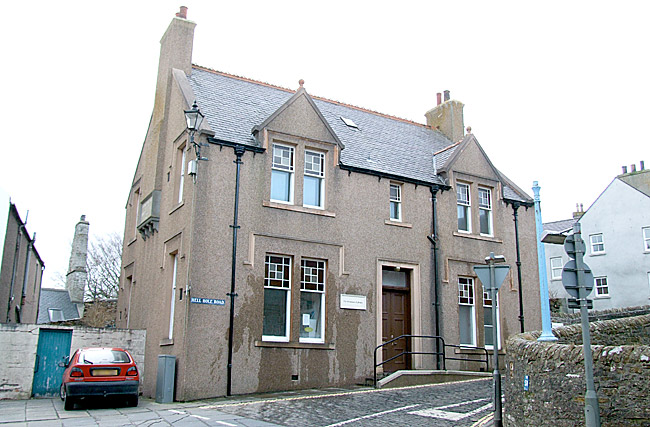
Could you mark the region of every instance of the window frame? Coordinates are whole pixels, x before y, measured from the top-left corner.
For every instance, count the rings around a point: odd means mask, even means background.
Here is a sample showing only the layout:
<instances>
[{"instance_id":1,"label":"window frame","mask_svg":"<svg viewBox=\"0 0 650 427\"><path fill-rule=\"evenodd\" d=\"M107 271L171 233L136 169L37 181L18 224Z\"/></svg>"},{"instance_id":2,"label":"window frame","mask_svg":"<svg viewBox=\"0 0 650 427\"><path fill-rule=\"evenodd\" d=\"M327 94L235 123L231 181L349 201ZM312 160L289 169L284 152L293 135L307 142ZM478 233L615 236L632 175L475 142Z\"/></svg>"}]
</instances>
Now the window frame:
<instances>
[{"instance_id":1,"label":"window frame","mask_svg":"<svg viewBox=\"0 0 650 427\"><path fill-rule=\"evenodd\" d=\"M289 342L291 330L291 306L292 270L293 260L291 256L278 254L267 253L265 256L265 260L264 287L263 285L264 290L269 289L285 291L285 335L264 335L264 326L265 318L264 313L266 301L265 296L263 302L262 325L262 341L275 342ZM270 260L272 257L281 258L284 260L288 260L288 264L282 263L283 264L274 263L272 264L284 267L286 264L288 267L288 278L284 278L270 277L269 274L270 271L268 266L271 264ZM276 280L287 281L287 286L275 286L269 284L271 280Z\"/></svg>"},{"instance_id":2,"label":"window frame","mask_svg":"<svg viewBox=\"0 0 650 427\"><path fill-rule=\"evenodd\" d=\"M644 252L650 252L650 226L646 227L642 227L642 235L644 247Z\"/></svg>"},{"instance_id":3,"label":"window frame","mask_svg":"<svg viewBox=\"0 0 650 427\"><path fill-rule=\"evenodd\" d=\"M320 338L314 338L299 336L299 342L304 343L316 343L321 344L325 342L325 325L326 327L325 318L326 287L327 265L326 260L307 258L301 258L301 272L300 295L300 322L299 335L301 335L303 326L304 319L302 309L302 294L305 293L320 294L320 311L317 322L320 322ZM318 276L316 282L305 282L305 262L315 262L319 264L316 269L321 271L322 275L322 283L318 281ZM307 284L315 285L317 289L305 289ZM322 289L318 289L319 285Z\"/></svg>"},{"instance_id":4,"label":"window frame","mask_svg":"<svg viewBox=\"0 0 650 427\"><path fill-rule=\"evenodd\" d=\"M319 209L324 209L325 205L325 153L321 151L306 148L304 154L303 177L303 206L305 207ZM314 178L319 180L319 197L320 205L313 205L305 203L306 186L304 180L308 177ZM320 172L307 169L307 156L310 155L320 159ZM311 163L314 164L313 160Z\"/></svg>"},{"instance_id":5,"label":"window frame","mask_svg":"<svg viewBox=\"0 0 650 427\"><path fill-rule=\"evenodd\" d=\"M458 223L458 232L465 233L472 233L471 205L471 189L469 183L458 182L456 183L457 203L457 220L461 220L458 214L458 209L462 207L463 211L464 209L467 226L466 230L460 228ZM466 193L467 197L466 200L460 200L459 193L461 188L466 188Z\"/></svg>"},{"instance_id":6,"label":"window frame","mask_svg":"<svg viewBox=\"0 0 650 427\"><path fill-rule=\"evenodd\" d=\"M402 185L398 183L391 182L389 185L389 217L391 221L402 222ZM393 217L393 203L397 208L397 217ZM397 189L397 194L394 198L392 192L393 188Z\"/></svg>"},{"instance_id":7,"label":"window frame","mask_svg":"<svg viewBox=\"0 0 650 427\"><path fill-rule=\"evenodd\" d=\"M493 210L492 195L492 191L489 187L478 186L478 198L479 220L479 231L480 235L485 236L494 236L493 221ZM488 232L484 233L482 229L482 224L480 218L481 212L486 212L488 216ZM481 192L487 192L488 198L488 205L482 204Z\"/></svg>"},{"instance_id":8,"label":"window frame","mask_svg":"<svg viewBox=\"0 0 650 427\"><path fill-rule=\"evenodd\" d=\"M177 281L178 275L177 276L178 268L178 253L173 253L172 256L173 259L172 264L172 268L171 299L169 317L169 322L168 339L171 340L173 339L174 322L175 310L175 302L177 285Z\"/></svg>"},{"instance_id":9,"label":"window frame","mask_svg":"<svg viewBox=\"0 0 650 427\"><path fill-rule=\"evenodd\" d=\"M181 170L176 172L178 174L175 180L175 184L179 187L175 189L177 194L176 203L179 204L183 201L184 189L184 182L186 166L186 145L182 144L177 150L177 169Z\"/></svg>"},{"instance_id":10,"label":"window frame","mask_svg":"<svg viewBox=\"0 0 650 427\"><path fill-rule=\"evenodd\" d=\"M461 346L476 347L477 334L475 298L475 282L474 278L470 277L458 276L458 295L459 317L459 345ZM466 307L470 307L469 314L470 326L472 338L471 343L461 342L461 313L460 306ZM464 297L465 289L462 289L461 286L467 286L471 293ZM466 298L469 302L462 302L461 298ZM467 283L461 283L461 281L467 281Z\"/></svg>"},{"instance_id":11,"label":"window frame","mask_svg":"<svg viewBox=\"0 0 650 427\"><path fill-rule=\"evenodd\" d=\"M501 350L502 346L501 345L500 315L499 295L497 291L496 296L496 310L497 344L497 350ZM492 304L486 306L486 298L491 301L490 296L488 291L484 289L483 292L482 305L484 312L486 308L494 308ZM487 335L485 321L485 315L484 318L483 326L484 336L484 348L488 350L494 350L494 346L485 344ZM490 324L490 329L494 326ZM493 334L490 330L490 336Z\"/></svg>"},{"instance_id":12,"label":"window frame","mask_svg":"<svg viewBox=\"0 0 650 427\"><path fill-rule=\"evenodd\" d=\"M561 256L559 257L552 257L549 259L549 263L551 275L551 280L561 280L562 276L563 266L563 261ZM559 266L554 266L552 262L558 259L560 263ZM556 275L555 273L559 268L559 274Z\"/></svg>"},{"instance_id":13,"label":"window frame","mask_svg":"<svg viewBox=\"0 0 650 427\"><path fill-rule=\"evenodd\" d=\"M594 281L595 295L593 295L597 298L606 298L610 297L608 279L607 281L607 276L597 276L599 277L594 277ZM603 288L607 291L604 293L600 293ZM601 281L604 280L604 285L603 282L599 283L599 281Z\"/></svg>"},{"instance_id":14,"label":"window frame","mask_svg":"<svg viewBox=\"0 0 650 427\"><path fill-rule=\"evenodd\" d=\"M271 201L278 203L293 205L294 203L295 187L295 153L296 151L294 146L274 142L272 143L271 156L271 185L269 197ZM273 196L273 177L274 171L281 173L286 173L288 176L288 200L274 199ZM280 156L281 162L277 164L275 160L276 156L275 148L277 147L288 150L290 154L289 161L289 165L283 165L282 162L283 156Z\"/></svg>"},{"instance_id":15,"label":"window frame","mask_svg":"<svg viewBox=\"0 0 650 427\"><path fill-rule=\"evenodd\" d=\"M593 255L598 255L605 254L605 246L604 237L603 233L595 233L589 235L590 249L590 254ZM602 245L602 250L595 250L595 245ZM601 240L600 242L594 242L594 238L599 236Z\"/></svg>"}]
</instances>

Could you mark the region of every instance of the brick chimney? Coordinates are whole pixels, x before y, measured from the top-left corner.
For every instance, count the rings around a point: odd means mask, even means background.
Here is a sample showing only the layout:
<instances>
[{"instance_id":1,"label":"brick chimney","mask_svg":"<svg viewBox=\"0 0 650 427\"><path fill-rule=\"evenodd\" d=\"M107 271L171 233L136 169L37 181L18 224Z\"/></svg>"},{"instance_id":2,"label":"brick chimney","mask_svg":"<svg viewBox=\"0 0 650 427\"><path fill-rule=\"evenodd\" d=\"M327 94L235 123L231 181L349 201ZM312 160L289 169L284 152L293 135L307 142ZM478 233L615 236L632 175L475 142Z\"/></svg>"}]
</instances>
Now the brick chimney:
<instances>
[{"instance_id":1,"label":"brick chimney","mask_svg":"<svg viewBox=\"0 0 650 427\"><path fill-rule=\"evenodd\" d=\"M89 222L87 222L83 214L76 225L73 240L68 272L66 276L66 290L68 291L71 302L76 305L79 313L79 317L83 317L84 307L83 301L85 289L87 281L87 263L88 241Z\"/></svg>"},{"instance_id":2,"label":"brick chimney","mask_svg":"<svg viewBox=\"0 0 650 427\"><path fill-rule=\"evenodd\" d=\"M437 93L437 101L438 105L434 108L425 113L427 125L439 130L453 142L457 142L464 137L464 125L463 110L464 104L459 101L450 99L450 91L444 90L444 102L440 103L441 94Z\"/></svg>"}]
</instances>

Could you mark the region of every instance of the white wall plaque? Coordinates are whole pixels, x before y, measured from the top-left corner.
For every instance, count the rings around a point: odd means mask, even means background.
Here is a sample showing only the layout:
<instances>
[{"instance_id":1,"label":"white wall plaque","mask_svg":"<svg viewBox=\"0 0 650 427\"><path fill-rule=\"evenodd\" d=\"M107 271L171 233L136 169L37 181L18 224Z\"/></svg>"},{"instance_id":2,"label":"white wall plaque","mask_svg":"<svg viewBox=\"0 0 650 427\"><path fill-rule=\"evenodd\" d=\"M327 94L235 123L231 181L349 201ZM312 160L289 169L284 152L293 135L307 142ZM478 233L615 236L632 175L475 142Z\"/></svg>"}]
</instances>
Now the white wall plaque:
<instances>
[{"instance_id":1,"label":"white wall plaque","mask_svg":"<svg viewBox=\"0 0 650 427\"><path fill-rule=\"evenodd\" d=\"M340 308L344 309L367 310L367 300L366 296L360 295L340 294Z\"/></svg>"}]
</instances>

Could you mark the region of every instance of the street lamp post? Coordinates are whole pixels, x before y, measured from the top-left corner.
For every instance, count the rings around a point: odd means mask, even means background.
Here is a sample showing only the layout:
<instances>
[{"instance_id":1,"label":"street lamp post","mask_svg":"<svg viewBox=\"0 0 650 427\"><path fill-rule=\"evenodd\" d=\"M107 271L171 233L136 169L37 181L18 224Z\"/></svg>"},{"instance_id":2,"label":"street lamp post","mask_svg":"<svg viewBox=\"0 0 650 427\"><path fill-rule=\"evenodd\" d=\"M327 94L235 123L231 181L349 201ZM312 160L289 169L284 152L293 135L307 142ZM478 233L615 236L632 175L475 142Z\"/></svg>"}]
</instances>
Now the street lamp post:
<instances>
[{"instance_id":1,"label":"street lamp post","mask_svg":"<svg viewBox=\"0 0 650 427\"><path fill-rule=\"evenodd\" d=\"M205 145L195 142L195 133L199 130L204 118L203 114L198 107L198 106L195 100L190 110L184 110L186 121L186 125L189 132L189 142L193 147L195 151L196 156L196 160L208 160L205 158L201 157L200 148Z\"/></svg>"}]
</instances>

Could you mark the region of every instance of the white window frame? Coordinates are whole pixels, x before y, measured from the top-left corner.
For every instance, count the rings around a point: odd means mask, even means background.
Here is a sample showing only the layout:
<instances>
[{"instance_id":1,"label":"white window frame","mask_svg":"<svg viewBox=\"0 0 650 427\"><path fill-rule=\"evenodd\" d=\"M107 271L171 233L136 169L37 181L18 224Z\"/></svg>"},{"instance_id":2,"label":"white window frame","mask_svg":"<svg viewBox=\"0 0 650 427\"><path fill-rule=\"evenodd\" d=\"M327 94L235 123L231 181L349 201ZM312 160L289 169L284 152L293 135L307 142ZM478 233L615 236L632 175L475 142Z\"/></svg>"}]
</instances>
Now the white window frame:
<instances>
[{"instance_id":1,"label":"white window frame","mask_svg":"<svg viewBox=\"0 0 650 427\"><path fill-rule=\"evenodd\" d=\"M643 227L642 229L642 233L644 244L644 252L650 252L650 227Z\"/></svg>"},{"instance_id":2,"label":"white window frame","mask_svg":"<svg viewBox=\"0 0 650 427\"><path fill-rule=\"evenodd\" d=\"M180 174L179 179L178 198L177 203L180 204L183 200L184 180L185 172L186 154L185 145L179 148L181 157L180 164Z\"/></svg>"},{"instance_id":3,"label":"white window frame","mask_svg":"<svg viewBox=\"0 0 650 427\"><path fill-rule=\"evenodd\" d=\"M390 183L389 190L389 197L390 201L389 206L389 216L391 221L402 222L402 199L401 195L402 191L402 185L395 183ZM393 211L392 206L394 203L397 207L397 217L393 217ZM396 194L394 197L392 189L396 189Z\"/></svg>"},{"instance_id":4,"label":"white window frame","mask_svg":"<svg viewBox=\"0 0 650 427\"><path fill-rule=\"evenodd\" d=\"M596 255L605 254L605 248L604 237L603 233L596 233L589 236L590 240L590 245L591 255ZM597 245L602 245L602 250L596 250L595 247ZM600 242L594 241L596 240L593 239L597 237L600 237Z\"/></svg>"},{"instance_id":5,"label":"white window frame","mask_svg":"<svg viewBox=\"0 0 650 427\"><path fill-rule=\"evenodd\" d=\"M476 347L476 337L477 336L476 329L475 288L475 282L473 278L469 277L458 277L458 293L459 315L459 344L462 346ZM471 307L470 312L470 326L472 337L471 343L466 343L460 342L460 323L462 320L460 316L460 306L464 306Z\"/></svg>"},{"instance_id":6,"label":"white window frame","mask_svg":"<svg viewBox=\"0 0 650 427\"><path fill-rule=\"evenodd\" d=\"M295 169L295 150L293 146L275 143L273 143L271 152L272 158L272 175L274 170L277 171L287 173L289 176L289 189L288 200L273 199L273 178L271 177L270 200L278 203L289 204L294 204L294 191ZM285 164L286 157L280 155L277 159L280 162L276 162L276 148L277 146L279 151L286 149L290 153L289 160L289 164Z\"/></svg>"},{"instance_id":7,"label":"white window frame","mask_svg":"<svg viewBox=\"0 0 650 427\"><path fill-rule=\"evenodd\" d=\"M472 233L471 204L471 192L470 185L465 183L458 182L456 183L457 197L457 209L462 206L465 211L465 213L467 220L467 230L465 230L458 228L458 231L462 233ZM466 199L461 199L461 188L466 188ZM458 214L457 217L458 220Z\"/></svg>"},{"instance_id":8,"label":"white window frame","mask_svg":"<svg viewBox=\"0 0 650 427\"><path fill-rule=\"evenodd\" d=\"M607 276L601 276L597 277L594 277L594 281L595 295L596 298L605 298L610 297L608 279L607 281ZM606 293L601 293L602 288L606 288ZM602 280L604 280L604 284L603 285ZM601 281L600 283L598 282Z\"/></svg>"},{"instance_id":9,"label":"white window frame","mask_svg":"<svg viewBox=\"0 0 650 427\"><path fill-rule=\"evenodd\" d=\"M171 294L170 313L169 320L169 324L168 339L173 339L174 318L175 310L175 304L177 281L178 254L176 252L173 256L173 262Z\"/></svg>"},{"instance_id":10,"label":"white window frame","mask_svg":"<svg viewBox=\"0 0 650 427\"><path fill-rule=\"evenodd\" d=\"M500 310L499 297L497 292L496 297L496 318L497 336L498 350L500 350L502 346L501 345L500 319ZM488 308L492 308L492 305L486 305L486 301L489 301L490 299L489 291L483 290L483 309ZM483 347L488 350L493 350L493 345L487 345L487 344ZM484 325L484 342L485 340L485 335L487 334L485 328L485 322ZM489 334L492 334L491 330ZM492 325L489 326L492 327Z\"/></svg>"},{"instance_id":11,"label":"white window frame","mask_svg":"<svg viewBox=\"0 0 650 427\"><path fill-rule=\"evenodd\" d=\"M326 281L326 276L327 272L326 267L326 261L317 259L303 258L301 261L301 303L302 301L302 293L316 293L320 294L320 311L318 320L321 326L321 334L320 338L299 337L299 342L310 343L325 343L325 303ZM314 262L318 263L318 267L306 267L310 269L314 268L322 271L323 280L322 283L318 281L318 275L316 272L315 281L313 271L306 271L305 262ZM300 315L301 329L303 325L303 320L302 308ZM310 285L314 286L318 289L306 289Z\"/></svg>"},{"instance_id":12,"label":"white window frame","mask_svg":"<svg viewBox=\"0 0 650 427\"><path fill-rule=\"evenodd\" d=\"M486 236L493 236L494 234L493 228L492 199L492 192L490 188L484 187L478 187L478 194L479 202L478 200L479 212L479 230L481 235ZM488 233L483 233L481 229L480 216L481 211L487 212L488 218ZM487 200L482 196L482 192L487 192Z\"/></svg>"},{"instance_id":13,"label":"white window frame","mask_svg":"<svg viewBox=\"0 0 650 427\"><path fill-rule=\"evenodd\" d=\"M551 257L550 260L551 280L561 280L562 276L563 264L562 257ZM553 261L559 261L559 265L555 262Z\"/></svg>"},{"instance_id":14,"label":"white window frame","mask_svg":"<svg viewBox=\"0 0 650 427\"><path fill-rule=\"evenodd\" d=\"M286 255L270 254L266 254L265 259L265 266L264 289L268 289L281 290L286 292L285 303L285 336L267 335L262 335L262 341L281 342L289 342L290 332L290 326L291 322L290 318L291 294L292 258ZM275 265L285 266L284 261L288 260L288 278L283 277L279 278L277 276L273 277L267 277L267 266L272 264ZM275 286L270 284L270 280L281 280L284 284L286 281L286 286ZM270 263L270 259L271 257L283 258L283 264ZM264 323L264 317L262 313L262 323ZM274 270L277 274L277 269Z\"/></svg>"},{"instance_id":15,"label":"white window frame","mask_svg":"<svg viewBox=\"0 0 650 427\"><path fill-rule=\"evenodd\" d=\"M303 183L303 206L311 208L324 209L325 199L325 153L313 150L305 149L305 156L304 170ZM314 205L306 204L304 199L305 195L305 184L304 186L305 177L312 177L319 180L320 204L318 205ZM320 166L320 170L314 169L315 164L314 159L319 159ZM308 163L308 156L311 156L311 161ZM312 168L308 168L308 164L312 164Z\"/></svg>"}]
</instances>

